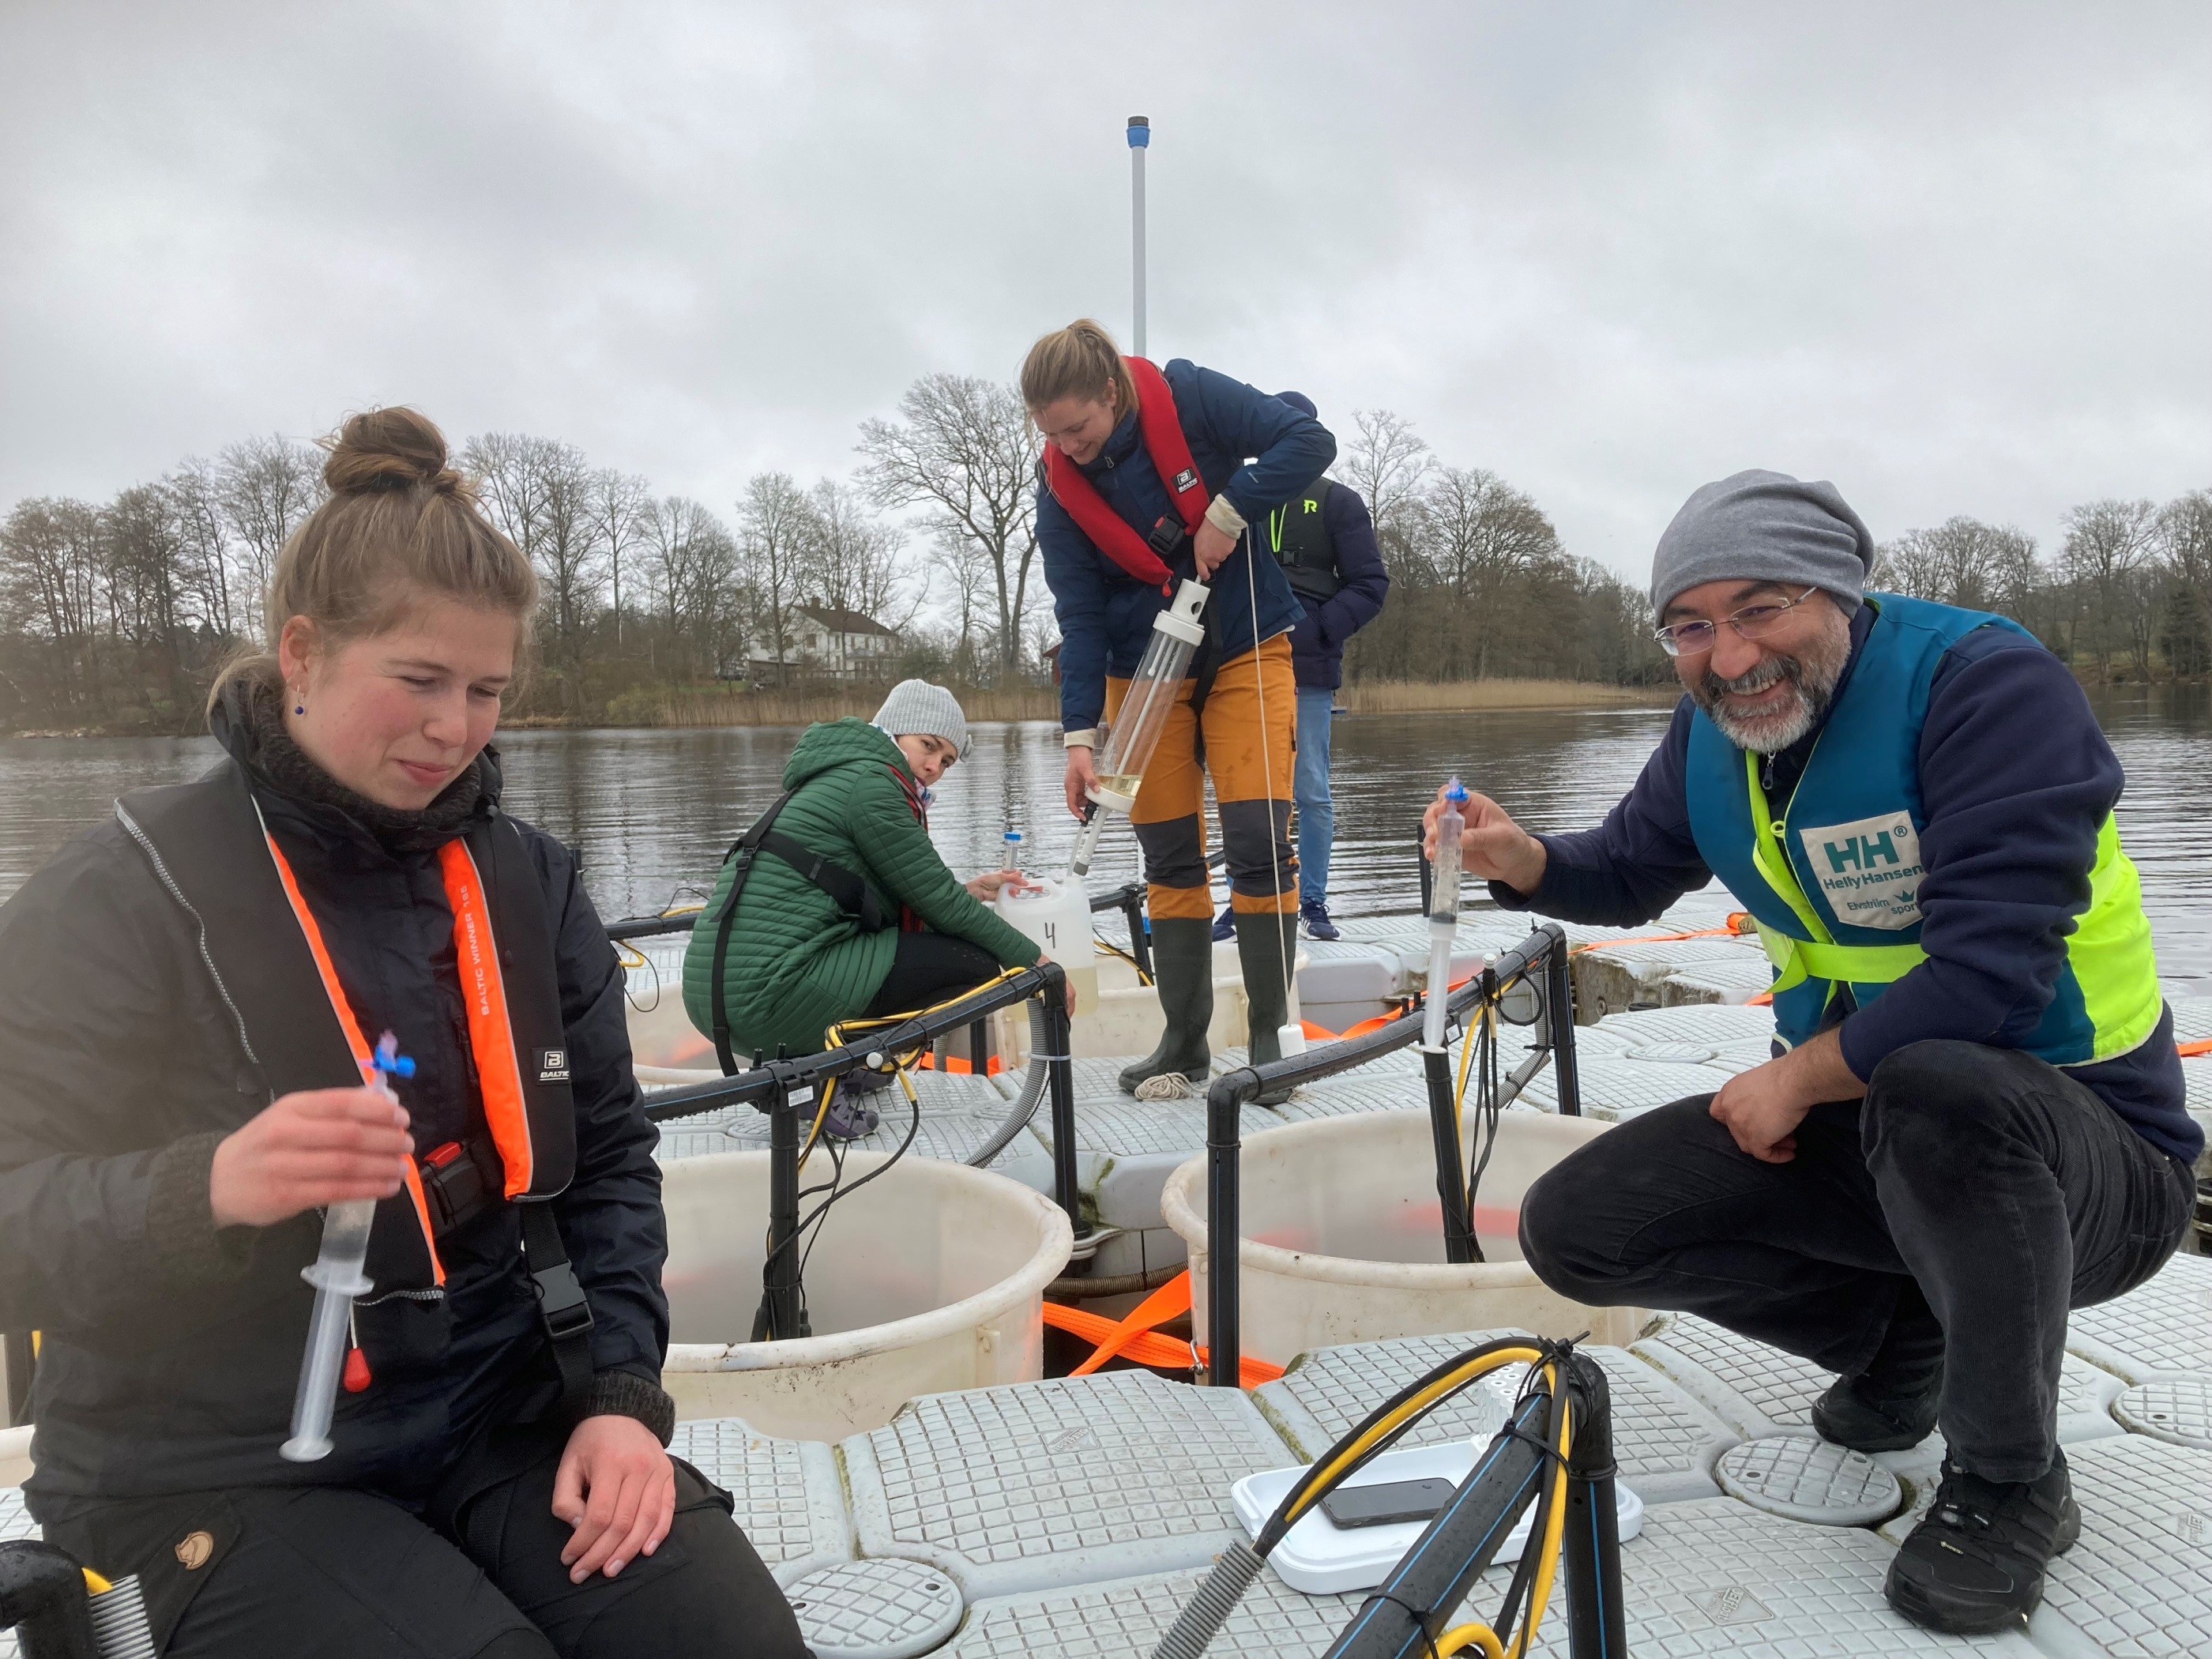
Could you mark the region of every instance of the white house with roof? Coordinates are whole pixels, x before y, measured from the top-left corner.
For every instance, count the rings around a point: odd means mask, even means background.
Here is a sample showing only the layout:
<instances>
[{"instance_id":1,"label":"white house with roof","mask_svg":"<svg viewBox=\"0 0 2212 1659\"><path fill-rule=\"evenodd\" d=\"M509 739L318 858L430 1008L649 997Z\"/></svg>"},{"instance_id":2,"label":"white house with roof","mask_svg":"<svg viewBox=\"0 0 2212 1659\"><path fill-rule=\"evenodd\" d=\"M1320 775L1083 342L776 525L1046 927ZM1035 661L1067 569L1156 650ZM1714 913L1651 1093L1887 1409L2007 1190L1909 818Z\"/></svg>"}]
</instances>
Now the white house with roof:
<instances>
[{"instance_id":1,"label":"white house with roof","mask_svg":"<svg viewBox=\"0 0 2212 1659\"><path fill-rule=\"evenodd\" d=\"M791 605L783 614L784 649L781 660L792 676L823 676L848 679L873 679L888 675L901 644L897 631L856 611L823 605ZM748 644L746 668L750 678L772 680L777 677L777 654L766 618Z\"/></svg>"}]
</instances>

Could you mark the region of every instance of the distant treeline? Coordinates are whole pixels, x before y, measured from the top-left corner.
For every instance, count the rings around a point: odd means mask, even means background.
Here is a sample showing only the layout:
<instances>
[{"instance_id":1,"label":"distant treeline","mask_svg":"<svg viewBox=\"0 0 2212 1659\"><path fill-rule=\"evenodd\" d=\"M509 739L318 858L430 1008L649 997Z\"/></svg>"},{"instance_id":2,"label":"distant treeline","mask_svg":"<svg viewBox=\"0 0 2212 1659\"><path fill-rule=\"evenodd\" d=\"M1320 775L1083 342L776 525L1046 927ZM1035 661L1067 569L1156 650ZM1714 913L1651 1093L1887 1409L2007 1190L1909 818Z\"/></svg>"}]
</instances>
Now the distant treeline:
<instances>
[{"instance_id":1,"label":"distant treeline","mask_svg":"<svg viewBox=\"0 0 2212 1659\"><path fill-rule=\"evenodd\" d=\"M737 717L731 697L783 698L831 690L798 647L799 605L860 612L899 630L901 647L874 665L886 678L921 675L1033 703L1055 634L1037 562L1034 518L1036 441L1012 389L980 378L937 374L910 386L892 418L862 422L853 474L805 486L781 471L750 477L728 515L589 460L559 440L494 432L468 440L458 456L490 512L544 577L538 666L514 712L520 717L622 724ZM216 665L263 631L259 600L279 549L321 498L319 451L282 436L250 439L99 503L51 496L20 500L0 522L0 728L191 732ZM1352 642L1346 669L1354 684L1521 678L1645 686L1668 678L1641 589L1569 551L1539 504L1491 471L1441 463L1401 416L1370 410L1340 428L1335 476L1369 499L1395 586L1383 614ZM2106 678L2212 672L2212 490L2166 502L2096 501L2068 514L2063 544L2046 556L2022 531L1959 517L1886 544L1876 580L1909 593L1999 611L2022 622L2086 675Z\"/></svg>"}]
</instances>

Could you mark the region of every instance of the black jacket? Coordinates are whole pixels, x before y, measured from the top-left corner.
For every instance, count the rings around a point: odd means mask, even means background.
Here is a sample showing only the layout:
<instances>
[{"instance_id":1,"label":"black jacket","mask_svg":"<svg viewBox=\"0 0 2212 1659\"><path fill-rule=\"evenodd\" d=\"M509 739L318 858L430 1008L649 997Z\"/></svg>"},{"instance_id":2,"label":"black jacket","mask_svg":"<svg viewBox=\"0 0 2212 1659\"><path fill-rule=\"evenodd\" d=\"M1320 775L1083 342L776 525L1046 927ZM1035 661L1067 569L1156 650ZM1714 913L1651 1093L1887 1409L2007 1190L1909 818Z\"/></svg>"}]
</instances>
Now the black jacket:
<instances>
[{"instance_id":1,"label":"black jacket","mask_svg":"<svg viewBox=\"0 0 2212 1659\"><path fill-rule=\"evenodd\" d=\"M207 1180L216 1144L270 1103L199 952L195 927L124 827L112 818L70 842L0 909L0 1328L44 1333L33 1399L33 1513L71 1494L110 1498L289 1482L368 1486L411 1504L426 1496L520 1381L551 1369L512 1205L496 1205L442 1243L446 1291L364 1300L356 1316L372 1385L339 1397L331 1456L301 1466L276 1455L287 1431L313 1293L299 1274L316 1254L321 1224L313 1212L264 1230L214 1228ZM237 703L215 722L295 871L364 1030L392 1029L419 1064L416 1082L400 1086L419 1152L482 1127L436 844L497 810L498 762L489 749L477 764L473 807L459 827L401 833L294 787ZM545 896L576 1110L577 1175L554 1212L593 1314L594 1409L620 1411L665 1430L668 1407L657 1383L668 1334L656 1140L631 1077L621 971L566 848L532 827L513 822Z\"/></svg>"},{"instance_id":2,"label":"black jacket","mask_svg":"<svg viewBox=\"0 0 2212 1659\"><path fill-rule=\"evenodd\" d=\"M1296 683L1301 687L1335 690L1342 684L1342 658L1352 635L1374 619L1382 610L1389 587L1389 579L1368 506L1355 489L1334 481L1323 505L1324 520L1334 552L1340 588L1326 601L1298 594L1304 616L1291 635ZM1265 532L1265 522L1255 530Z\"/></svg>"}]
</instances>

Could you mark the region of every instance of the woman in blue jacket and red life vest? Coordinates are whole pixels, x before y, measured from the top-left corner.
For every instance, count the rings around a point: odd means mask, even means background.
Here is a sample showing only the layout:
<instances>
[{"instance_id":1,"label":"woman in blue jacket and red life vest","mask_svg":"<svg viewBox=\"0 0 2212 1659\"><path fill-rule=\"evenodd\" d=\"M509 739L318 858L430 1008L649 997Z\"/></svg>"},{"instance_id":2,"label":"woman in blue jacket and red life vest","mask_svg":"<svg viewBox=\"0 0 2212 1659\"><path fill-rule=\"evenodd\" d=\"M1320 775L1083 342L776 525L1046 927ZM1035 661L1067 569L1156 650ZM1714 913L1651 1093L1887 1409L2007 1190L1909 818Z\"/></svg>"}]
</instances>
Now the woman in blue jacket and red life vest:
<instances>
[{"instance_id":1,"label":"woman in blue jacket and red life vest","mask_svg":"<svg viewBox=\"0 0 2212 1659\"><path fill-rule=\"evenodd\" d=\"M1212 914L1204 835L1203 775L1211 773L1222 827L1255 1061L1278 1058L1277 1031L1286 1018L1297 920L1297 864L1287 835L1292 798L1296 690L1289 635L1304 613L1273 559L1255 556L1245 526L1311 484L1335 456L1335 440L1313 416L1220 374L1178 359L1161 368L1122 356L1101 325L1085 319L1036 342L1021 369L1021 395L1045 442L1037 532L1063 644L1060 658L1067 804L1079 817L1093 784L1100 722L1113 720L1162 610L1183 577L1210 583L1206 642L1145 775L1131 819L1144 854L1155 971L1167 1024L1158 1050L1120 1074L1124 1090L1156 1096L1206 1076L1212 1001Z\"/></svg>"},{"instance_id":2,"label":"woman in blue jacket and red life vest","mask_svg":"<svg viewBox=\"0 0 2212 1659\"><path fill-rule=\"evenodd\" d=\"M480 514L434 426L406 409L350 419L325 468L331 495L283 549L266 600L270 649L222 677L210 718L226 757L198 782L133 792L0 907L0 1328L40 1331L28 1507L52 1541L109 1577L139 1576L160 1653L235 1659L313 1652L329 1659L545 1659L656 1653L795 1657L806 1650L793 1614L713 1485L666 1453L674 1410L659 1380L669 1330L656 1142L631 1076L621 970L566 848L502 811L493 731L538 597L529 563ZM378 1200L329 1454L311 1462L282 1457L307 1331L323 1206ZM398 1104L365 1085L370 1046L388 1029L416 1064Z\"/></svg>"}]
</instances>

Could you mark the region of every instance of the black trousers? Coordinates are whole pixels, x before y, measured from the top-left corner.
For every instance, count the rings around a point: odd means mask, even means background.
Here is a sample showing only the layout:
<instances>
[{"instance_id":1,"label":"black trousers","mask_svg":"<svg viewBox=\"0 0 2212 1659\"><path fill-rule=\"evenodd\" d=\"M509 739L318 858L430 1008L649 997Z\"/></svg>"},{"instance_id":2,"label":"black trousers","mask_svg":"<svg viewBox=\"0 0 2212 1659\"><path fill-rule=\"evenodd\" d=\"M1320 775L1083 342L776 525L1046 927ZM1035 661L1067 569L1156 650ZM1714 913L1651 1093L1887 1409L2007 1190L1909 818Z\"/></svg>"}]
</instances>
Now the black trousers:
<instances>
[{"instance_id":1,"label":"black trousers","mask_svg":"<svg viewBox=\"0 0 2212 1659\"><path fill-rule=\"evenodd\" d=\"M866 1012L868 1017L878 1018L915 1010L950 999L998 976L1001 965L990 952L963 939L937 933L902 932L897 938L894 961L882 985Z\"/></svg>"},{"instance_id":2,"label":"black trousers","mask_svg":"<svg viewBox=\"0 0 2212 1659\"><path fill-rule=\"evenodd\" d=\"M1938 1422L1954 1461L1991 1481L2031 1480L2048 1470L2055 1447L2057 1395L2068 1310L2120 1296L2153 1274L2184 1238L2195 1195L2192 1171L2136 1134L2096 1096L2060 1070L2022 1053L1956 1042L1921 1042L1893 1053L1877 1067L1863 1102L1816 1105L1798 1128L1794 1160L1769 1165L1741 1152L1698 1095L1631 1120L1553 1169L1526 1195L1520 1231L1524 1256L1551 1288L1586 1304L1686 1310L1849 1376L1867 1370L1896 1316L1940 1322L1946 1362Z\"/></svg>"},{"instance_id":3,"label":"black trousers","mask_svg":"<svg viewBox=\"0 0 2212 1659\"><path fill-rule=\"evenodd\" d=\"M683 1462L676 1463L678 1513L665 1540L611 1580L600 1574L573 1585L559 1557L571 1529L550 1511L554 1475L567 1434L556 1425L509 1431L480 1479L451 1490L421 1516L385 1498L355 1489L262 1487L84 1505L64 1503L63 1518L46 1523L47 1539L110 1574L140 1572L160 1653L175 1659L640 1659L662 1655L708 1659L804 1659L808 1651L781 1591L732 1518L730 1498Z\"/></svg>"}]
</instances>

